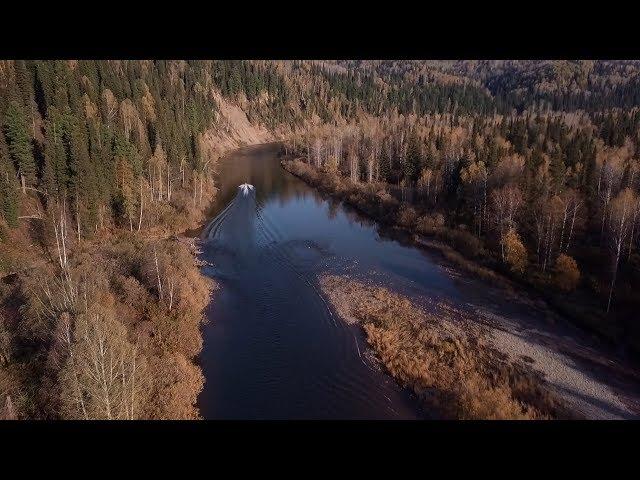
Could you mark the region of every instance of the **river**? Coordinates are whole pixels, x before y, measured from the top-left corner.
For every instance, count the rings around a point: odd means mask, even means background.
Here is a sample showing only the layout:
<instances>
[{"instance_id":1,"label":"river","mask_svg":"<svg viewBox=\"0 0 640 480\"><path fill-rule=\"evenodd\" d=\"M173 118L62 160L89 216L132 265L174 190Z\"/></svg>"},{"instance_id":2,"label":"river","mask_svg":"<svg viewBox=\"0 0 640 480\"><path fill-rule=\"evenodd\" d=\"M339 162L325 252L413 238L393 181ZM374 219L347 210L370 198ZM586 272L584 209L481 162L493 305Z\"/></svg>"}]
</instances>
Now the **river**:
<instances>
[{"instance_id":1,"label":"river","mask_svg":"<svg viewBox=\"0 0 640 480\"><path fill-rule=\"evenodd\" d=\"M204 347L199 359L206 382L199 399L201 413L205 419L405 419L430 418L436 415L421 410L415 396L401 387L370 358L361 330L338 319L319 292L317 274L325 271L343 273L374 279L414 297L484 308L490 319L492 311L523 318L533 313L530 305L519 306L502 297L500 292L468 279L446 266L438 256L382 231L375 224L342 204L327 198L281 168L275 144L242 149L222 159L218 165L218 194L212 209L212 221L201 230L203 258L212 264L202 270L221 285L206 313L209 321L203 328ZM255 188L244 195L237 187L246 182Z\"/></svg>"}]
</instances>

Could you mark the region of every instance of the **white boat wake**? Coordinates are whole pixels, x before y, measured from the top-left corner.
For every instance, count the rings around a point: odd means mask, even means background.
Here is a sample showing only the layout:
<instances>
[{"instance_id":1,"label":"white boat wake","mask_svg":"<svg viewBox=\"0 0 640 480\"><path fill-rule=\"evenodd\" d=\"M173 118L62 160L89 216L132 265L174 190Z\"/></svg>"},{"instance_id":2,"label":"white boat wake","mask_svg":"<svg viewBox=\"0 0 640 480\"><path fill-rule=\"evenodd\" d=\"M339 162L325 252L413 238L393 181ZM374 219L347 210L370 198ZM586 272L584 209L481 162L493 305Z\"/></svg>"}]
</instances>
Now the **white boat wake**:
<instances>
[{"instance_id":1,"label":"white boat wake","mask_svg":"<svg viewBox=\"0 0 640 480\"><path fill-rule=\"evenodd\" d=\"M245 183L243 184L242 184L238 187L244 196L246 196L250 193L249 192L254 190L254 186L250 184L246 183Z\"/></svg>"}]
</instances>

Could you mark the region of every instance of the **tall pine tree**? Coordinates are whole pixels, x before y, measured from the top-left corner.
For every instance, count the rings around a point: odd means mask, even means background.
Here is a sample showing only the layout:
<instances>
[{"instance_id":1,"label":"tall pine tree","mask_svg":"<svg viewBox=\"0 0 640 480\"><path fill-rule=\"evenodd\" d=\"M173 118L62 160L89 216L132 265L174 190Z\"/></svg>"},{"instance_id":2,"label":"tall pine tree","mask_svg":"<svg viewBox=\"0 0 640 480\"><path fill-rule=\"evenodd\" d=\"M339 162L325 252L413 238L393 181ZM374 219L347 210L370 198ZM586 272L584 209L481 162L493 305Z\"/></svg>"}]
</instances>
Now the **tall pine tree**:
<instances>
[{"instance_id":1,"label":"tall pine tree","mask_svg":"<svg viewBox=\"0 0 640 480\"><path fill-rule=\"evenodd\" d=\"M36 184L36 167L30 135L22 105L15 101L12 101L7 109L5 120L5 132L9 149L10 155L18 170L19 175L23 179L26 186L32 186Z\"/></svg>"}]
</instances>

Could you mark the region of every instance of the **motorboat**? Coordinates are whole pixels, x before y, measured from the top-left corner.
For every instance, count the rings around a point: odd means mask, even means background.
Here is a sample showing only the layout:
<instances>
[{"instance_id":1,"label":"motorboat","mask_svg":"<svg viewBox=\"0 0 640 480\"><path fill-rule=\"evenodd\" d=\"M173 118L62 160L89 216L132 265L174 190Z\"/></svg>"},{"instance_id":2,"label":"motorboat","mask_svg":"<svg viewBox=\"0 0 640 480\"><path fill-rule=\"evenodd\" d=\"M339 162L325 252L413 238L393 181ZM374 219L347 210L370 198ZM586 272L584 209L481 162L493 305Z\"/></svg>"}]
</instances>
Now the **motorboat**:
<instances>
[{"instance_id":1,"label":"motorboat","mask_svg":"<svg viewBox=\"0 0 640 480\"><path fill-rule=\"evenodd\" d=\"M247 183L243 183L245 184L242 184L238 187L244 196L246 196L251 192L255 190L255 187L252 185Z\"/></svg>"}]
</instances>

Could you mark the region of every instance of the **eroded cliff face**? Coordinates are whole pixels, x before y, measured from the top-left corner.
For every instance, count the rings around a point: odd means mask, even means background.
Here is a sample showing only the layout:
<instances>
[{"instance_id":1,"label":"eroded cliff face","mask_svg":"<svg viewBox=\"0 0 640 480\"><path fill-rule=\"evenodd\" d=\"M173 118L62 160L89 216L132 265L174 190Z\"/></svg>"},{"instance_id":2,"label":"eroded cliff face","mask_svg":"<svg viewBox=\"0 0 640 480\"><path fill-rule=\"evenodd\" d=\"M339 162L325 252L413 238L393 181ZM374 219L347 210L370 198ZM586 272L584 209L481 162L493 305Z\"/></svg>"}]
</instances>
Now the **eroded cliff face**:
<instances>
[{"instance_id":1,"label":"eroded cliff face","mask_svg":"<svg viewBox=\"0 0 640 480\"><path fill-rule=\"evenodd\" d=\"M259 144L269 142L275 140L276 136L263 126L256 125L249 121L248 117L241 107L224 99L219 92L214 90L213 96L218 105L218 110L219 116L215 125L208 129L202 136L202 148L206 149L207 153L216 157L222 156L228 152L242 146Z\"/></svg>"}]
</instances>

